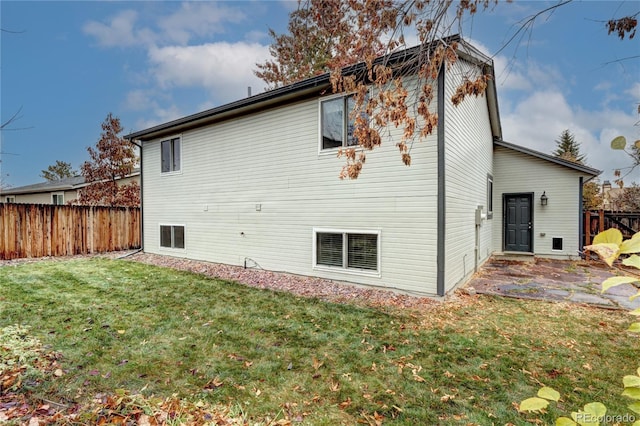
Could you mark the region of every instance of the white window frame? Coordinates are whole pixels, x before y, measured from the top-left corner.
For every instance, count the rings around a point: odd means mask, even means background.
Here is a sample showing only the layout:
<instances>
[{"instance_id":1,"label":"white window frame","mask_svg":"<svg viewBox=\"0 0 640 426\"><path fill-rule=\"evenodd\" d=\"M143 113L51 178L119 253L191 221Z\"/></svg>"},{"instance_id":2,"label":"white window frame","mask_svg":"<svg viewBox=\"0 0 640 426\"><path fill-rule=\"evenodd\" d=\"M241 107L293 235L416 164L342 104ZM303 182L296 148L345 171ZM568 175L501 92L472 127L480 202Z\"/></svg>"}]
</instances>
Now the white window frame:
<instances>
[{"instance_id":1,"label":"white window frame","mask_svg":"<svg viewBox=\"0 0 640 426\"><path fill-rule=\"evenodd\" d=\"M166 176L182 174L184 160L183 162L183 141L182 134L177 134L179 135L175 135L168 137L162 138L159 143L160 147L159 146L160 152L160 172L161 176ZM178 170L171 170L164 172L162 169L162 146L163 142L176 140L174 139L179 139L179 146L180 164ZM171 155L173 155L173 150L171 150Z\"/></svg>"},{"instance_id":2,"label":"white window frame","mask_svg":"<svg viewBox=\"0 0 640 426\"><path fill-rule=\"evenodd\" d=\"M5 199L5 203L15 203L15 196L6 196Z\"/></svg>"},{"instance_id":3,"label":"white window frame","mask_svg":"<svg viewBox=\"0 0 640 426\"><path fill-rule=\"evenodd\" d=\"M322 103L340 98L345 102L347 98L355 96L355 93L341 93L334 95L325 97L318 99L318 155L330 155L334 156L339 149L349 148L362 149L362 147L358 144L351 146L345 145L347 135L346 134L346 128L343 129L343 135L342 146L338 147L322 149L323 141ZM346 115L345 120L347 120L350 112L346 110Z\"/></svg>"},{"instance_id":4,"label":"white window frame","mask_svg":"<svg viewBox=\"0 0 640 426\"><path fill-rule=\"evenodd\" d=\"M381 275L381 229L353 229L331 228L313 228L312 243L312 268L315 270L337 272L354 275L380 277ZM344 264L346 264L348 234L368 234L377 236L377 260L377 270L350 268L346 266L342 267L323 265L317 263L317 235L321 233L343 234L343 254Z\"/></svg>"},{"instance_id":5,"label":"white window frame","mask_svg":"<svg viewBox=\"0 0 640 426\"><path fill-rule=\"evenodd\" d=\"M54 205L64 205L65 202L64 197L64 192L55 192L51 194L51 203ZM56 203L55 201L55 197L62 197L62 203Z\"/></svg>"},{"instance_id":6,"label":"white window frame","mask_svg":"<svg viewBox=\"0 0 640 426\"><path fill-rule=\"evenodd\" d=\"M179 252L185 252L187 245L187 228L185 224L181 223L159 223L158 228L158 238L159 236L158 245L159 249L164 251ZM176 227L183 227L184 248L173 247L174 242L173 229L172 230L172 247L162 246L162 240L161 235L163 226Z\"/></svg>"}]
</instances>

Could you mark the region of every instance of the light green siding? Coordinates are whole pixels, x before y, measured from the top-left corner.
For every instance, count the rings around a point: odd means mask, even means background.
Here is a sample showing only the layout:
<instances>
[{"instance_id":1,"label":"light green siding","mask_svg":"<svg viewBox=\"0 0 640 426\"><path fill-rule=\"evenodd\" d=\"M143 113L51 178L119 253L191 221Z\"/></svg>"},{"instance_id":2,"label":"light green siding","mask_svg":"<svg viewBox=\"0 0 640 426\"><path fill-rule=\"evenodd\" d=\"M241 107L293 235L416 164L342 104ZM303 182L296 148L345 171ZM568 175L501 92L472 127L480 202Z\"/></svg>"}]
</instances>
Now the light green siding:
<instances>
[{"instance_id":1,"label":"light green siding","mask_svg":"<svg viewBox=\"0 0 640 426\"><path fill-rule=\"evenodd\" d=\"M504 234L503 225L503 194L514 193L533 193L533 227L532 231L533 243L533 250L536 256L555 258L574 258L578 257L580 211L579 184L581 173L559 165L502 147L495 147L494 154L495 185L494 190L494 207L498 210L494 216L493 243L496 251L502 251ZM563 238L563 249L559 251L552 249L552 238ZM539 199L544 191L548 198L548 206L542 206Z\"/></svg>"},{"instance_id":2,"label":"light green siding","mask_svg":"<svg viewBox=\"0 0 640 426\"><path fill-rule=\"evenodd\" d=\"M475 267L481 265L493 252L491 237L494 219L482 220L481 225L476 227L475 213L478 206L483 206L483 212L487 213L487 175L493 172L493 138L491 130L486 96L468 97L456 107L450 99L465 77L474 78L479 75L479 68L461 59L452 67L445 72L445 97L444 101L445 113L445 191L446 197L445 216L445 290L448 291L471 275Z\"/></svg>"},{"instance_id":3,"label":"light green siding","mask_svg":"<svg viewBox=\"0 0 640 426\"><path fill-rule=\"evenodd\" d=\"M368 154L367 161L360 177L356 181L340 180L338 176L344 160L336 158L336 152L319 153L319 100L313 99L214 124L181 134L182 162L180 173L162 175L160 158L160 139L144 143L143 162L144 249L148 252L167 254L234 265L258 265L265 269L327 278L421 293L436 294L436 189L437 177L435 136L414 145L412 152L412 164L409 168L402 164L395 144L398 132L394 130L392 140L384 138L382 147ZM313 268L313 228L376 231L380 233L380 275L362 274ZM185 250L165 249L158 244L160 224L185 225Z\"/></svg>"}]
</instances>

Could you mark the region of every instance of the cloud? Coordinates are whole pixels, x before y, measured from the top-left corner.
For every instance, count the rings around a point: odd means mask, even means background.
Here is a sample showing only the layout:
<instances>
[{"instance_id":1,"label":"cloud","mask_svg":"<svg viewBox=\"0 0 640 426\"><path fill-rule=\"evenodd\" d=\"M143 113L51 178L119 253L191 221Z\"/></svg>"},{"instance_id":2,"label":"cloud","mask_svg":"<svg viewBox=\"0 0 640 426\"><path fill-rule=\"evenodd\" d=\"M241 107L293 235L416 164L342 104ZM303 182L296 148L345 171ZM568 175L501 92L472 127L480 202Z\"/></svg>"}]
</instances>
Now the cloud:
<instances>
[{"instance_id":1,"label":"cloud","mask_svg":"<svg viewBox=\"0 0 640 426\"><path fill-rule=\"evenodd\" d=\"M633 100L637 103L636 104L640 101L640 82L635 82L631 87L624 92L626 94Z\"/></svg>"},{"instance_id":2,"label":"cloud","mask_svg":"<svg viewBox=\"0 0 640 426\"><path fill-rule=\"evenodd\" d=\"M587 164L604 172L600 179L613 180L613 170L631 165L629 159L623 152L610 150L610 142L615 136L625 135L628 141L634 140L632 136L634 118L633 114L618 110L606 108L587 110L570 104L565 96L558 91L541 90L533 92L514 104L514 108L509 111L501 111L501 120L505 140L549 154L557 147L555 141L563 130L568 129L574 134L581 147L581 152L587 155Z\"/></svg>"},{"instance_id":3,"label":"cloud","mask_svg":"<svg viewBox=\"0 0 640 426\"><path fill-rule=\"evenodd\" d=\"M245 19L245 14L238 9L222 6L218 3L194 2L196 3L182 3L180 8L172 14L157 19L153 26L140 26L138 13L133 10L125 10L118 13L106 22L90 21L84 24L83 33L94 37L102 47L122 47L145 46L175 44L186 45L194 36L207 37L217 33L224 33L226 23L239 23Z\"/></svg>"},{"instance_id":4,"label":"cloud","mask_svg":"<svg viewBox=\"0 0 640 426\"><path fill-rule=\"evenodd\" d=\"M151 31L145 28L138 30L134 30L138 15L136 11L130 10L124 10L117 14L107 24L95 21L88 21L83 27L83 32L88 35L95 37L99 45L106 47L128 47L152 43L155 38L155 34Z\"/></svg>"},{"instance_id":5,"label":"cloud","mask_svg":"<svg viewBox=\"0 0 640 426\"><path fill-rule=\"evenodd\" d=\"M167 107L160 107L157 103L153 103L153 111L154 117L146 119L140 119L136 121L136 129L145 129L167 122L177 119L185 115L178 107L172 104Z\"/></svg>"},{"instance_id":6,"label":"cloud","mask_svg":"<svg viewBox=\"0 0 640 426\"><path fill-rule=\"evenodd\" d=\"M150 91L138 89L139 90L134 90L128 93L127 94L124 104L124 107L129 110L136 111L143 111L147 109L154 103L153 99L153 95Z\"/></svg>"},{"instance_id":7,"label":"cloud","mask_svg":"<svg viewBox=\"0 0 640 426\"><path fill-rule=\"evenodd\" d=\"M151 65L151 72L160 87L167 89L178 87L202 87L214 94L218 102L229 102L246 96L248 85L253 87L253 93L261 92L264 83L253 74L254 63L268 59L268 47L260 44L243 42L231 43L222 42L191 46L171 46L149 49L148 58Z\"/></svg>"},{"instance_id":8,"label":"cloud","mask_svg":"<svg viewBox=\"0 0 640 426\"><path fill-rule=\"evenodd\" d=\"M202 37L224 32L224 24L229 22L238 23L245 19L245 14L239 10L222 6L217 3L203 3L183 3L180 9L174 13L158 21L158 26L167 41L182 44L187 44L193 35Z\"/></svg>"}]
</instances>

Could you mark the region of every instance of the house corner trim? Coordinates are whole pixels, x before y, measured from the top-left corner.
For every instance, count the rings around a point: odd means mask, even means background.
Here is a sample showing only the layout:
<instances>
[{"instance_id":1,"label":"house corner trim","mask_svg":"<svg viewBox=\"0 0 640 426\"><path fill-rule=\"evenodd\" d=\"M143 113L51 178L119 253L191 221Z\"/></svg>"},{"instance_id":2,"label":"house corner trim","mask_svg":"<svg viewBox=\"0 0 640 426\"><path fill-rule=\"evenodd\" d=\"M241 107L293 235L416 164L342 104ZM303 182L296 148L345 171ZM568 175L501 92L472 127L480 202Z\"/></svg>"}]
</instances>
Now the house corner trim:
<instances>
[{"instance_id":1,"label":"house corner trim","mask_svg":"<svg viewBox=\"0 0 640 426\"><path fill-rule=\"evenodd\" d=\"M437 102L438 119L437 128L437 172L438 176L437 187L437 272L436 287L438 296L445 296L445 238L446 234L445 230L446 218L445 209L446 205L445 182L445 134L444 130L445 110L444 98L445 96L445 68L442 64L437 81L438 87Z\"/></svg>"}]
</instances>

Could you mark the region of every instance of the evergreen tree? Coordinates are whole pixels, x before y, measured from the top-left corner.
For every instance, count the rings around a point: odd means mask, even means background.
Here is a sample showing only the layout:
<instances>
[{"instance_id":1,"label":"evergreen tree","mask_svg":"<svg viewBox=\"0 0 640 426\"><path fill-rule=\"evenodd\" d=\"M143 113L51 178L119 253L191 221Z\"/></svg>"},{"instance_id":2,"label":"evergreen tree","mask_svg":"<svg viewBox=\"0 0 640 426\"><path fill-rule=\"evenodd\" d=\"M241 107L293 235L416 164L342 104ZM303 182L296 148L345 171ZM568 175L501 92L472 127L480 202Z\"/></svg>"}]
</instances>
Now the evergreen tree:
<instances>
[{"instance_id":1,"label":"evergreen tree","mask_svg":"<svg viewBox=\"0 0 640 426\"><path fill-rule=\"evenodd\" d=\"M554 156L567 160L581 164L585 164L586 156L580 153L580 143L576 141L574 135L568 130L564 130L561 134L559 139L555 141L556 143L556 149L553 153Z\"/></svg>"},{"instance_id":2,"label":"evergreen tree","mask_svg":"<svg viewBox=\"0 0 640 426\"><path fill-rule=\"evenodd\" d=\"M46 169L41 171L41 175L40 176L48 181L55 181L67 178L76 176L77 172L73 169L71 163L64 162L57 159L55 164L51 165Z\"/></svg>"}]
</instances>

